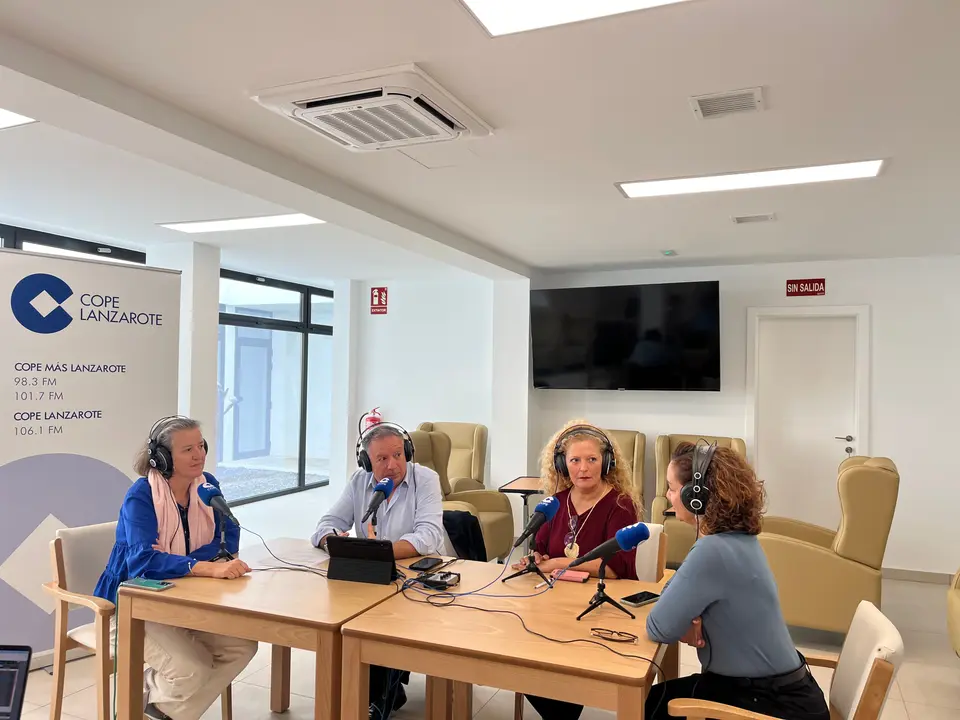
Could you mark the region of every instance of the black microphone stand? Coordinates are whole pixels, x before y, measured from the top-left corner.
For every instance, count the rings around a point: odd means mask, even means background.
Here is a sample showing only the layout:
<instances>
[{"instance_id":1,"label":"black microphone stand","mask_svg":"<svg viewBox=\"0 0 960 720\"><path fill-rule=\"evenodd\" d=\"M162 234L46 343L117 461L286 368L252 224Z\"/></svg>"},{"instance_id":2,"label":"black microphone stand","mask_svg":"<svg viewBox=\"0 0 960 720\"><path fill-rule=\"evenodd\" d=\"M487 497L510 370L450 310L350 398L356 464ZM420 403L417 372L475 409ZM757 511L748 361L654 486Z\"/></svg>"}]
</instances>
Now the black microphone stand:
<instances>
[{"instance_id":1,"label":"black microphone stand","mask_svg":"<svg viewBox=\"0 0 960 720\"><path fill-rule=\"evenodd\" d=\"M611 605L628 615L631 619L635 619L634 615L615 600L605 593L605 583L604 583L607 558L603 558L601 562L598 573L598 580L597 591L591 600L589 606L575 619L580 620L589 613L606 603Z\"/></svg>"},{"instance_id":2,"label":"black microphone stand","mask_svg":"<svg viewBox=\"0 0 960 720\"><path fill-rule=\"evenodd\" d=\"M373 512L371 519L371 523L374 533L374 537L369 539L377 539L377 521L378 509Z\"/></svg>"},{"instance_id":3,"label":"black microphone stand","mask_svg":"<svg viewBox=\"0 0 960 720\"><path fill-rule=\"evenodd\" d=\"M220 515L220 546L219 551L212 561L215 562L222 560L227 561L231 561L235 559L233 555L226 549L225 526L226 519L222 513Z\"/></svg>"},{"instance_id":4,"label":"black microphone stand","mask_svg":"<svg viewBox=\"0 0 960 720\"><path fill-rule=\"evenodd\" d=\"M521 576L525 574L534 573L540 577L543 581L552 587L552 583L536 564L535 561L535 554L532 552L526 556L527 564L523 569L512 574L502 579L502 582Z\"/></svg>"}]
</instances>

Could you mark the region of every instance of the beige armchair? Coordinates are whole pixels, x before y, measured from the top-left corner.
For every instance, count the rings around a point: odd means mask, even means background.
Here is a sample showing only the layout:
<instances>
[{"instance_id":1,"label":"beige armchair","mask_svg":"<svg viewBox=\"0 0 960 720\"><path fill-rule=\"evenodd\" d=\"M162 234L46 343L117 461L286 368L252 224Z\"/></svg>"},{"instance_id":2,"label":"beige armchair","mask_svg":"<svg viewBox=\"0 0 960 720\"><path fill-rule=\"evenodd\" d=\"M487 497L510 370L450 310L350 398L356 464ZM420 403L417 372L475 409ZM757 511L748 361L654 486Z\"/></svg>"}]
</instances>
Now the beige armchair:
<instances>
[{"instance_id":1,"label":"beige armchair","mask_svg":"<svg viewBox=\"0 0 960 720\"><path fill-rule=\"evenodd\" d=\"M667 560L668 567L676 568L682 563L696 539L695 529L671 516L665 516L664 512L672 510L670 503L666 497L667 487L666 473L674 450L683 442L695 443L701 439L711 443L716 442L719 447L729 448L746 458L746 447L744 441L739 438L693 435L660 435L656 442L656 469L657 475L656 496L653 501L650 522L664 525L664 531L669 537Z\"/></svg>"},{"instance_id":2,"label":"beige armchair","mask_svg":"<svg viewBox=\"0 0 960 720\"><path fill-rule=\"evenodd\" d=\"M512 546L514 537L514 524L511 504L507 496L494 490L473 490L452 492L447 474L451 445L450 439L445 433L417 430L409 433L415 449L415 461L436 471L440 478L444 510L460 510L469 512L479 519L488 559L502 558L508 554Z\"/></svg>"},{"instance_id":3,"label":"beige armchair","mask_svg":"<svg viewBox=\"0 0 960 720\"><path fill-rule=\"evenodd\" d=\"M960 569L954 576L948 590L947 617L948 630L953 647L959 658L960 656Z\"/></svg>"},{"instance_id":4,"label":"beige armchair","mask_svg":"<svg viewBox=\"0 0 960 720\"><path fill-rule=\"evenodd\" d=\"M447 471L448 480L452 492L456 492L485 489L485 464L488 429L485 425L480 424L453 422L423 422L418 426L418 430L428 432L442 432L451 439L451 451Z\"/></svg>"},{"instance_id":5,"label":"beige armchair","mask_svg":"<svg viewBox=\"0 0 960 720\"><path fill-rule=\"evenodd\" d=\"M848 628L861 601L866 600L880 607L881 602L881 568L898 496L899 476L896 466L890 459L855 456L843 461L839 466L837 479L841 510L840 528L836 532L792 519L780 517L766 517L759 539L777 582L783 614L788 625L841 632Z\"/></svg>"},{"instance_id":6,"label":"beige armchair","mask_svg":"<svg viewBox=\"0 0 960 720\"><path fill-rule=\"evenodd\" d=\"M605 429L604 431L618 444L625 457L631 462L633 481L638 493L642 507L643 499L643 481L645 457L645 447L646 439L645 434L636 431Z\"/></svg>"}]
</instances>

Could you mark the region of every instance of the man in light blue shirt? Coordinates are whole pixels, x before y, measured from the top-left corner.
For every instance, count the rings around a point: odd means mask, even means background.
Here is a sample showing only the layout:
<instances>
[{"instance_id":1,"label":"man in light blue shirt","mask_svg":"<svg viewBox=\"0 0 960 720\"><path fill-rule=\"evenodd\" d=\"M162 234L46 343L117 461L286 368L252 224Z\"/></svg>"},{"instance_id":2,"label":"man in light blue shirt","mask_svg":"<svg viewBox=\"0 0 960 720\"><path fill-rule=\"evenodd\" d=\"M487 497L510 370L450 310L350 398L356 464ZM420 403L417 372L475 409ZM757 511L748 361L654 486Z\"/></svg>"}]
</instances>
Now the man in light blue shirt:
<instances>
[{"instance_id":1,"label":"man in light blue shirt","mask_svg":"<svg viewBox=\"0 0 960 720\"><path fill-rule=\"evenodd\" d=\"M362 467L350 478L342 495L320 521L310 541L318 548L326 550L326 539L331 535L346 535L352 525L358 537L391 540L395 559L440 553L443 546L442 513L442 496L439 477L436 472L413 462L413 448L403 428L389 423L380 423L362 434L358 446L358 463ZM410 674L377 666L370 666L369 720L382 720L393 710L399 710L407 700L403 686ZM387 478L393 480L394 490L376 511L377 525L360 523L373 498L375 484Z\"/></svg>"},{"instance_id":2,"label":"man in light blue shirt","mask_svg":"<svg viewBox=\"0 0 960 720\"><path fill-rule=\"evenodd\" d=\"M326 549L326 537L332 534L346 535L351 526L359 538L374 537L374 529L369 521L365 525L360 522L373 497L375 484L388 478L394 481L394 490L377 511L376 538L392 541L396 560L441 552L443 545L442 516L442 496L437 472L413 462L411 446L408 459L403 431L397 426L383 423L367 431L361 438L360 454L367 453L369 471L362 467L350 478L342 495L320 521L311 541L317 548Z\"/></svg>"}]
</instances>

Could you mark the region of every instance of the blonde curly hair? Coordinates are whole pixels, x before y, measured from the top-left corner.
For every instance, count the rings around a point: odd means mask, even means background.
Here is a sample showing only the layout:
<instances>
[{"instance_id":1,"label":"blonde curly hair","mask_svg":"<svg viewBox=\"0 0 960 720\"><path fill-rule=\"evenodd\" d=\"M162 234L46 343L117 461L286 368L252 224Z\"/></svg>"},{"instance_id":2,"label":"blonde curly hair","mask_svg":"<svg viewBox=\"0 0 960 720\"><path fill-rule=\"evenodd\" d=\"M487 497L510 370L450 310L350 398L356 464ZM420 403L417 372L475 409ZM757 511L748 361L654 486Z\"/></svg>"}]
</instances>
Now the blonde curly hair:
<instances>
[{"instance_id":1,"label":"blonde curly hair","mask_svg":"<svg viewBox=\"0 0 960 720\"><path fill-rule=\"evenodd\" d=\"M559 474L554 465L554 454L558 439L571 428L582 425L606 437L615 458L616 466L612 473L602 477L602 481L607 483L622 496L628 497L632 503L639 521L643 516L643 508L638 491L633 482L631 465L624 455L617 441L608 433L585 420L578 419L569 421L553 435L544 447L541 454L541 489L544 494L551 495L572 486L572 480ZM581 433L575 430L562 440L561 449L565 452L572 442L582 440L592 440L599 443L599 439L586 432Z\"/></svg>"}]
</instances>

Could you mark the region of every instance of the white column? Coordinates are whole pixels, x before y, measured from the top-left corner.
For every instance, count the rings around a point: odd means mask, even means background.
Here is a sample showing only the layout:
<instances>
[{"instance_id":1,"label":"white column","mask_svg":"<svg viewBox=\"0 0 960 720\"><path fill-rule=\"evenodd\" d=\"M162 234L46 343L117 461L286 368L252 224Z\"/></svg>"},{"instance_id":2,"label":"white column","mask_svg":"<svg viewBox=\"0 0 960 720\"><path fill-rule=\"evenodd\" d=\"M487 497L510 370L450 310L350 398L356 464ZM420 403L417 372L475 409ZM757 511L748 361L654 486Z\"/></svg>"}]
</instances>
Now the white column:
<instances>
[{"instance_id":1,"label":"white column","mask_svg":"<svg viewBox=\"0 0 960 720\"><path fill-rule=\"evenodd\" d=\"M529 421L530 365L529 339L530 335L530 280L525 278L516 280L499 280L494 282L493 297L492 417L490 431L490 460L489 485L495 488L529 471ZM516 495L510 495L514 508L514 521L518 534L522 521L522 504Z\"/></svg>"},{"instance_id":2,"label":"white column","mask_svg":"<svg viewBox=\"0 0 960 720\"><path fill-rule=\"evenodd\" d=\"M178 413L197 419L204 426L204 435L210 445L207 470L215 473L217 455L215 445L217 434L218 412L217 363L219 312L220 248L192 241L151 246L147 251L147 265L181 270L181 303Z\"/></svg>"}]
</instances>

